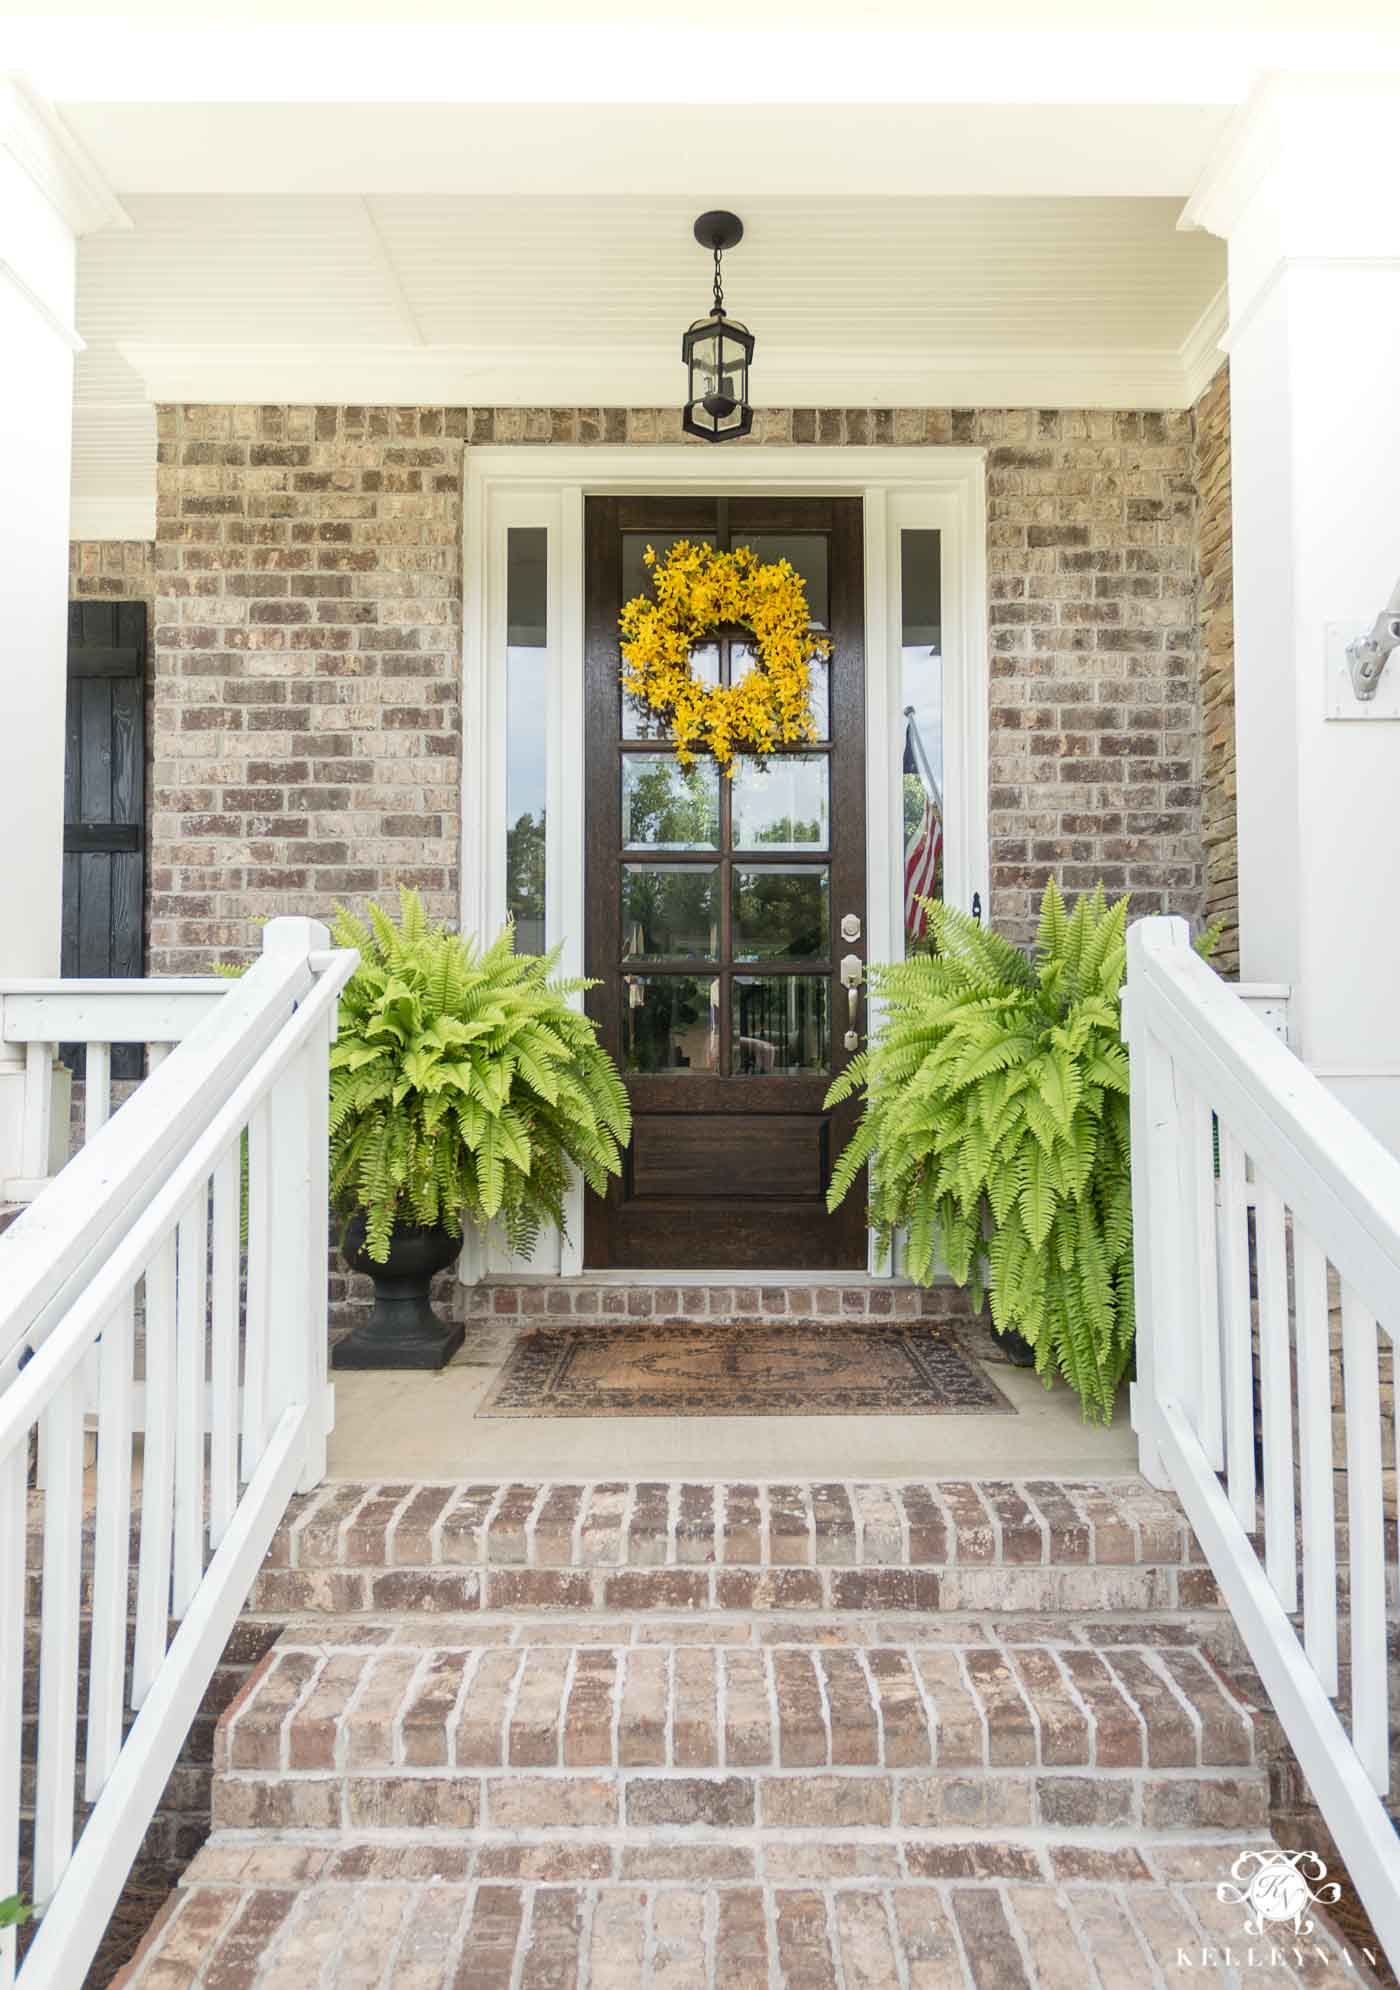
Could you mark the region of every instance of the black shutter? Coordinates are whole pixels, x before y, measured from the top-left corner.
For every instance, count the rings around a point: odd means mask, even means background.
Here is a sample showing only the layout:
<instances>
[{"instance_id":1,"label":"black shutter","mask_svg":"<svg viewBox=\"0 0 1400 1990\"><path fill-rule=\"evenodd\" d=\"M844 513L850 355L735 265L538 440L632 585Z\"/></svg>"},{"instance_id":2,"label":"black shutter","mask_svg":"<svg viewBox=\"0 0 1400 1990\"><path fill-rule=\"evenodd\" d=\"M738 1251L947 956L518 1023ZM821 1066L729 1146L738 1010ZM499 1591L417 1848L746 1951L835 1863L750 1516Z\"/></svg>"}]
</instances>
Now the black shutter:
<instances>
[{"instance_id":1,"label":"black shutter","mask_svg":"<svg viewBox=\"0 0 1400 1990\"><path fill-rule=\"evenodd\" d=\"M61 972L67 978L140 977L144 968L145 768L144 736L147 612L144 602L70 602L67 683ZM140 1050L126 1049L114 1053L113 1075L140 1075ZM81 1051L66 1046L65 1059L81 1074Z\"/></svg>"}]
</instances>

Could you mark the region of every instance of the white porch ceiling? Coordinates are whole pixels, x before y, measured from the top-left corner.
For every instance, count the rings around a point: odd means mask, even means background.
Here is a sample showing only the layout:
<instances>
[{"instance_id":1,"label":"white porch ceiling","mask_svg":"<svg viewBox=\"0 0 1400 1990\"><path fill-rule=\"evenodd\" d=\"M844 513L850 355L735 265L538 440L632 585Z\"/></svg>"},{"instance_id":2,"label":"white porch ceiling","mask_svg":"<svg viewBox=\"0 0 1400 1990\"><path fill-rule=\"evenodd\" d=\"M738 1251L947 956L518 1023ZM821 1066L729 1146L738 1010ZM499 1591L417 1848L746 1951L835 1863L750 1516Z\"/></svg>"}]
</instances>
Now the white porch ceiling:
<instances>
[{"instance_id":1,"label":"white porch ceiling","mask_svg":"<svg viewBox=\"0 0 1400 1990\"><path fill-rule=\"evenodd\" d=\"M1167 197L745 197L701 181L702 194L585 198L443 194L122 194L132 228L87 236L80 245L74 474L75 530L81 535L150 514L154 484L153 401L187 399L666 405L681 397L680 332L708 303L709 263L689 232L698 208L726 200L745 217L746 240L726 261L728 303L758 336L753 382L758 405L992 404L1182 406L1213 371L1224 248L1212 237L1177 230L1180 200Z\"/></svg>"}]
</instances>

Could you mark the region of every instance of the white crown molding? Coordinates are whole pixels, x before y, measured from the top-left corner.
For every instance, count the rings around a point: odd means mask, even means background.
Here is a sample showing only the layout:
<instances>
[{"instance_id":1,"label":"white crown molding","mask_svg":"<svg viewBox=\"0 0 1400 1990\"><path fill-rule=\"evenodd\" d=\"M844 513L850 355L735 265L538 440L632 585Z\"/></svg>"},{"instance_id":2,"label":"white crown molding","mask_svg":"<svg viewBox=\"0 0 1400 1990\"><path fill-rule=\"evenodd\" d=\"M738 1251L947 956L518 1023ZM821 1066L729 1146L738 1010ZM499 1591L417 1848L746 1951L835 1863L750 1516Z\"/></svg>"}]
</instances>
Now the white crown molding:
<instances>
[{"instance_id":1,"label":"white crown molding","mask_svg":"<svg viewBox=\"0 0 1400 1990\"><path fill-rule=\"evenodd\" d=\"M86 351L86 343L73 326L60 316L9 262L0 257L0 279L21 296L51 333L74 354Z\"/></svg>"},{"instance_id":2,"label":"white crown molding","mask_svg":"<svg viewBox=\"0 0 1400 1990\"><path fill-rule=\"evenodd\" d=\"M524 406L667 406L677 401L684 383L679 363L670 355L570 348L492 350L441 346L225 346L124 342L117 349L138 373L152 402ZM766 363L761 348L753 377L760 405L785 407L1014 406L1121 409L1178 409L1190 405L1189 381L1182 348L1089 351L1010 351L846 354L820 353Z\"/></svg>"},{"instance_id":3,"label":"white crown molding","mask_svg":"<svg viewBox=\"0 0 1400 1990\"><path fill-rule=\"evenodd\" d=\"M1181 344L1180 357L1184 387L1185 405L1194 406L1226 359L1225 342L1229 320L1228 285L1222 284Z\"/></svg>"},{"instance_id":4,"label":"white crown molding","mask_svg":"<svg viewBox=\"0 0 1400 1990\"><path fill-rule=\"evenodd\" d=\"M77 236L107 228L130 229L133 224L104 175L52 107L17 78L0 78L0 144L20 165Z\"/></svg>"},{"instance_id":5,"label":"white crown molding","mask_svg":"<svg viewBox=\"0 0 1400 1990\"><path fill-rule=\"evenodd\" d=\"M71 497L69 537L73 540L131 541L150 542L155 538L156 514L154 487L147 491L134 491L129 494L85 494L75 487ZM149 474L142 480L153 486L153 475Z\"/></svg>"}]
</instances>

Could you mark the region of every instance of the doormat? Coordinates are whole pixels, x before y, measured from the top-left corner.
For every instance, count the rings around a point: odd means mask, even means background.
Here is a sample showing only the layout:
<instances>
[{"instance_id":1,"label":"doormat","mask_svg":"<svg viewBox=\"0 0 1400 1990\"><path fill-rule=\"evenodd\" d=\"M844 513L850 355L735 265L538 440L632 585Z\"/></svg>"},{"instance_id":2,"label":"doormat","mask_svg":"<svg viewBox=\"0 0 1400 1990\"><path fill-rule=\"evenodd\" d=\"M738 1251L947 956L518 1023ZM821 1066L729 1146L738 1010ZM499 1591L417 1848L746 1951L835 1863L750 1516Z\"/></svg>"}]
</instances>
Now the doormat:
<instances>
[{"instance_id":1,"label":"doormat","mask_svg":"<svg viewBox=\"0 0 1400 1990\"><path fill-rule=\"evenodd\" d=\"M790 1319L770 1324L629 1323L531 1331L519 1339L477 1415L494 1418L535 1417L873 1416L1015 1414L1013 1405L946 1331L932 1324L880 1325Z\"/></svg>"}]
</instances>

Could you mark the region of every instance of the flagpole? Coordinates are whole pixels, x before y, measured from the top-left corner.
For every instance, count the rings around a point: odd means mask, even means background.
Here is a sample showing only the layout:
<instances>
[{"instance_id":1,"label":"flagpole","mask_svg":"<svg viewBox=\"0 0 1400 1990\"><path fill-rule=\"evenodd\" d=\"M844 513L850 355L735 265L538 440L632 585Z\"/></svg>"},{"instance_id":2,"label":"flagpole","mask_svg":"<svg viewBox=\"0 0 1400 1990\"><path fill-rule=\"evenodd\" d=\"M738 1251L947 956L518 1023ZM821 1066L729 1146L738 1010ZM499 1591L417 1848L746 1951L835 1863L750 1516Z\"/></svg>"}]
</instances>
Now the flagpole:
<instances>
[{"instance_id":1,"label":"flagpole","mask_svg":"<svg viewBox=\"0 0 1400 1990\"><path fill-rule=\"evenodd\" d=\"M942 815L941 791L932 771L915 717L915 708L912 704L904 708L904 713L910 732L922 779L941 819Z\"/></svg>"}]
</instances>

